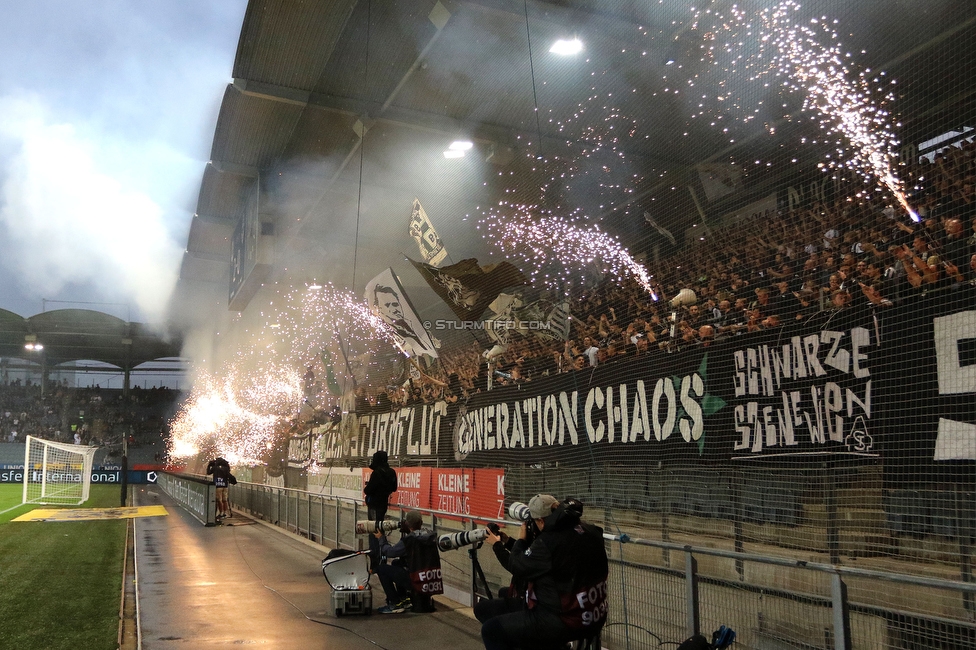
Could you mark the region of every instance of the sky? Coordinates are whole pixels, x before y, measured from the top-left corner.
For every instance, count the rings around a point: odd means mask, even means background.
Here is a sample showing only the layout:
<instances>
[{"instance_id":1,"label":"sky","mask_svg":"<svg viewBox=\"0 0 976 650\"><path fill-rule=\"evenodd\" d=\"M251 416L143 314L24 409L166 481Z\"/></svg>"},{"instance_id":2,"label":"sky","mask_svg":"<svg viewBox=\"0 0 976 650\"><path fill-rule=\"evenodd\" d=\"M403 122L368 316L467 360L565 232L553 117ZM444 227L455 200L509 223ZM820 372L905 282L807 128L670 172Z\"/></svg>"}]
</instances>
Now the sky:
<instances>
[{"instance_id":1,"label":"sky","mask_svg":"<svg viewBox=\"0 0 976 650\"><path fill-rule=\"evenodd\" d=\"M51 309L91 308L131 321L163 324L168 299L175 284L212 139L222 96L230 78L247 0L168 0L155 2L43 0L0 0L0 307L27 317Z\"/></svg>"}]
</instances>

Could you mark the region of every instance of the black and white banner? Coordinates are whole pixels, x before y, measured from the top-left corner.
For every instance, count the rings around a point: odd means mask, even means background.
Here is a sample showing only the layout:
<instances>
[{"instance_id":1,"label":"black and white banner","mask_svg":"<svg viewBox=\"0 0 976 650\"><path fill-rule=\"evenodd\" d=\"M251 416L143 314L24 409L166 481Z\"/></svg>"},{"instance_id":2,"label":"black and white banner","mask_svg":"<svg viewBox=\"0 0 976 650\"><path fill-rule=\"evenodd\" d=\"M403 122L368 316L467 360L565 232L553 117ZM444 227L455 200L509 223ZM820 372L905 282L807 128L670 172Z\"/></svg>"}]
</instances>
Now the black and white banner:
<instances>
[{"instance_id":1,"label":"black and white banner","mask_svg":"<svg viewBox=\"0 0 976 650\"><path fill-rule=\"evenodd\" d=\"M368 457L379 448L397 456L436 460L446 465L558 462L607 462L645 466L651 462L738 463L742 461L791 458L791 464L820 463L829 458L882 460L887 476L900 482L972 472L976 444L976 290L967 286L949 295L930 296L874 314L866 310L764 332L731 337L710 346L626 359L593 369L560 374L477 394L463 403L408 407L390 412L349 414L344 436L334 432L312 444L312 455L321 462L347 457Z\"/></svg>"}]
</instances>

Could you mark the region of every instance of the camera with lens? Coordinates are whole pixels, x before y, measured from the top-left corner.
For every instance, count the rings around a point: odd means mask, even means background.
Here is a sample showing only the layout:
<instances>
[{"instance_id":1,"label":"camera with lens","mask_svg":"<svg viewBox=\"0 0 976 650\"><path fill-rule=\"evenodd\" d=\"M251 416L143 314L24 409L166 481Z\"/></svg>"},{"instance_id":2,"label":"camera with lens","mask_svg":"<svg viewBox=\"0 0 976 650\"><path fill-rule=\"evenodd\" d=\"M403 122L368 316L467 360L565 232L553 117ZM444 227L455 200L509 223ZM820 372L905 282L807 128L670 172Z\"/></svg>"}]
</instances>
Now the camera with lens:
<instances>
[{"instance_id":1,"label":"camera with lens","mask_svg":"<svg viewBox=\"0 0 976 650\"><path fill-rule=\"evenodd\" d=\"M509 517L514 520L524 522L531 522L533 519L528 505L521 502L514 502L509 506L508 513Z\"/></svg>"},{"instance_id":2,"label":"camera with lens","mask_svg":"<svg viewBox=\"0 0 976 650\"><path fill-rule=\"evenodd\" d=\"M367 535L372 534L377 531L377 522L372 520L361 520L356 522L355 530L357 535ZM384 520L380 522L379 528L383 533L388 533L398 529L402 529L402 522L394 520Z\"/></svg>"},{"instance_id":3,"label":"camera with lens","mask_svg":"<svg viewBox=\"0 0 976 650\"><path fill-rule=\"evenodd\" d=\"M580 500L573 497L567 497L561 504L567 512L573 514L578 517L582 517L584 505Z\"/></svg>"},{"instance_id":4,"label":"camera with lens","mask_svg":"<svg viewBox=\"0 0 976 650\"><path fill-rule=\"evenodd\" d=\"M475 544L480 545L488 535L488 529L474 529L476 530L463 531L455 533L442 534L438 539L438 548L442 551L455 550L464 546Z\"/></svg>"}]
</instances>

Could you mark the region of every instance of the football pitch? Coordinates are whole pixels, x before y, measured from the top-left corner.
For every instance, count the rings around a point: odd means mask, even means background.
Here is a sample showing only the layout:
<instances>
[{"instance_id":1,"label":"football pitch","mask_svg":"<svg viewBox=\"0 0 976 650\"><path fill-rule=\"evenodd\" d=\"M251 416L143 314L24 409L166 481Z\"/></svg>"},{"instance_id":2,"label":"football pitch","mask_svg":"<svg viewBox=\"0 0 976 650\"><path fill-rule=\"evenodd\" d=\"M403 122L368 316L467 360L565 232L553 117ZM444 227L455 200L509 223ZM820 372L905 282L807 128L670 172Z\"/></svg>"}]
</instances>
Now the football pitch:
<instances>
[{"instance_id":1,"label":"football pitch","mask_svg":"<svg viewBox=\"0 0 976 650\"><path fill-rule=\"evenodd\" d=\"M62 649L111 650L117 648L118 618L127 521L122 520L56 522L10 522L35 506L14 507L21 502L22 486L18 484L0 484L0 558L0 627L0 648L17 648L21 650ZM79 507L113 507L119 505L119 487L115 485L92 485L89 500Z\"/></svg>"}]
</instances>

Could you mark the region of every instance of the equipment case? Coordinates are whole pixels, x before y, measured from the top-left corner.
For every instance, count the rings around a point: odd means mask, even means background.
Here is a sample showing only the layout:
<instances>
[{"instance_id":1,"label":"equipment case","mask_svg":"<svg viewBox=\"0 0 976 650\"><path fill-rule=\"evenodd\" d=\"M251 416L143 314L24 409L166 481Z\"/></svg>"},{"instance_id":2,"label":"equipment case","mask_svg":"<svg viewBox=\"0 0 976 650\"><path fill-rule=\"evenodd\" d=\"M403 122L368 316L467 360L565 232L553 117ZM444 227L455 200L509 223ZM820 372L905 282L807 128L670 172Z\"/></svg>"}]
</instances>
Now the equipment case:
<instances>
[{"instance_id":1,"label":"equipment case","mask_svg":"<svg viewBox=\"0 0 976 650\"><path fill-rule=\"evenodd\" d=\"M332 605L337 617L347 614L361 614L370 615L372 611L372 591L369 582L369 551L352 551L341 549L334 549L322 562L322 573L332 589Z\"/></svg>"}]
</instances>

